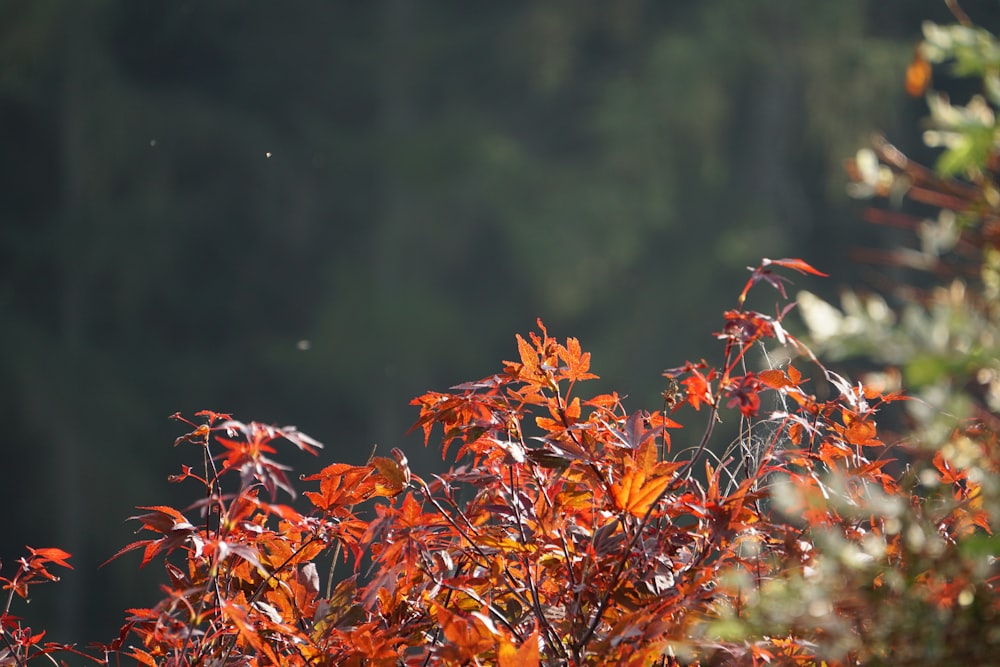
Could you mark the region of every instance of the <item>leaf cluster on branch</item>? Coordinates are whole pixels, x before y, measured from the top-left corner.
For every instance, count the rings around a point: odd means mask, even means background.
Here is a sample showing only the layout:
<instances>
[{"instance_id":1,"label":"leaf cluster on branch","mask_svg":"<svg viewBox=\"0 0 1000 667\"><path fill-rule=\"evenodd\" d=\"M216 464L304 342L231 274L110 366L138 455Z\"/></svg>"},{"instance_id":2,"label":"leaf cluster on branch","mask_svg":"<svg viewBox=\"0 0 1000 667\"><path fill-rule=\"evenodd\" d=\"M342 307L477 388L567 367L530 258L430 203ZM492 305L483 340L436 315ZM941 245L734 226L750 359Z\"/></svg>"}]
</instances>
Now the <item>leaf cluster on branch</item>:
<instances>
[{"instance_id":1,"label":"leaf cluster on branch","mask_svg":"<svg viewBox=\"0 0 1000 667\"><path fill-rule=\"evenodd\" d=\"M618 393L587 394L592 360L576 338L556 339L539 320L537 331L516 338L517 356L487 378L416 397L417 428L447 463L444 472L421 478L398 449L360 465L333 463L294 482L276 456L282 441L315 455L322 445L294 429L237 421L227 414L200 412L175 444L192 449L201 466L184 466L170 481L197 485L204 491L190 507L146 506L134 518L142 535L111 558L141 552L140 565L164 568L161 600L128 610L119 635L110 642L80 648L47 641L11 609L36 584L55 580L51 566L68 567L69 554L57 549L33 549L0 579L8 593L0 620L0 665L18 665L70 656L110 665L127 660L150 666L269 665L518 665L924 665L993 664L1000 645L995 526L1000 513L1000 456L989 393L977 395L980 409L950 420L947 429L896 438L879 426L894 403L916 404L895 390L835 373L785 327L787 271L823 275L802 259L762 260L718 328L722 363L694 361L664 372L663 409L628 411ZM924 242L972 259L982 281L975 313L993 323L998 269L995 117L977 99L962 109L932 104L949 146L938 172L918 166L884 141L855 161L855 194L907 196L942 212ZM1000 86L1000 47L985 33L963 26L929 29L920 58L937 62L953 57L963 72L982 75L992 100ZM800 299L818 345L847 339L852 314ZM782 300L772 315L747 308L747 294L758 285L775 288ZM867 304L852 316L882 317L883 331L892 332L889 310ZM715 425L731 420L741 425L735 442L720 444ZM991 369L996 360L972 353L965 371ZM917 89L928 72L919 62L908 84ZM949 218L958 226L950 237L941 230ZM305 507L291 502L304 485Z\"/></svg>"},{"instance_id":2,"label":"leaf cluster on branch","mask_svg":"<svg viewBox=\"0 0 1000 667\"><path fill-rule=\"evenodd\" d=\"M450 463L446 472L424 479L411 472L402 452L373 457L364 465L333 464L305 477L308 512L278 501L279 493L296 494L286 467L273 459L279 440L315 454L321 445L296 430L236 421L227 415L203 411L177 443L200 451L202 468L184 467L172 480L202 485L204 497L190 507L147 506L134 518L144 535L113 557L140 550L142 567L158 561L167 573L160 602L129 610L118 639L88 648L94 662L115 665L123 657L148 665L536 665L816 664L849 665L887 659L932 619L950 632L997 616L989 548L990 517L984 481L939 453L915 474L893 475L891 449L880 439L876 419L883 406L901 398L850 382L819 364L776 316L743 309L745 292L759 282L784 289L776 269L820 273L799 259L762 261L718 332L724 364L690 363L667 372L664 410L627 412L617 394L585 395L581 384L592 377L589 355L573 337L560 342L544 328L516 340L518 357L489 377L414 399L421 413L415 425ZM4 664L22 664L67 647L43 642L8 611L3 616ZM67 553L35 549L6 584L12 598L46 577L49 564L66 565ZM748 370L748 352L765 343L787 346L809 365ZM724 413L744 422L743 435L727 452L713 453L712 431ZM969 426L959 439L996 469L993 434ZM694 437L672 417L685 406L705 423ZM831 398L819 399L806 374L814 375Z\"/></svg>"}]
</instances>

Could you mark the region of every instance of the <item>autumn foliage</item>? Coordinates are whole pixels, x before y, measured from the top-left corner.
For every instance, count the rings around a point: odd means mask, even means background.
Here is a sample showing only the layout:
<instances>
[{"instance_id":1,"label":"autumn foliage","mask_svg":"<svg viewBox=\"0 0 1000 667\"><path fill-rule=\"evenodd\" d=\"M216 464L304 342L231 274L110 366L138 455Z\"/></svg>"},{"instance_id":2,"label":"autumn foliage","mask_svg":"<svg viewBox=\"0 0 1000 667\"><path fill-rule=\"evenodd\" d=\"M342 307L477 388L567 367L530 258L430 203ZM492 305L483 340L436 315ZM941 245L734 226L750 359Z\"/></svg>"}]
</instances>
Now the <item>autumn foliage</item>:
<instances>
[{"instance_id":1,"label":"autumn foliage","mask_svg":"<svg viewBox=\"0 0 1000 667\"><path fill-rule=\"evenodd\" d=\"M321 444L293 429L239 422L224 414L202 412L177 442L203 461L198 470L185 466L171 481L198 484L204 497L191 507L146 506L134 518L142 537L114 554L141 553L140 566L164 568L163 598L151 606L128 609L119 637L105 644L71 648L46 641L10 612L11 600L36 583L55 579L50 567L68 567L68 554L56 549L33 549L4 584L10 595L2 618L3 664L22 664L67 649L105 665L124 659L147 665L541 665L812 664L847 665L887 659L902 638L880 615L902 604L947 625L995 619L997 610L989 559L965 548L965 538L990 535L990 521L981 504L981 481L938 452L916 476L901 470L875 424L881 410L900 396L880 393L823 368L781 322L786 308L771 316L739 307L726 313L718 334L724 363L693 362L666 372L663 410L628 412L618 394L587 395L591 359L574 337L560 342L539 322L537 331L516 339L517 357L492 376L414 399L424 440L450 462L447 471L426 480L412 473L399 449L359 466L335 463L302 478L310 511L284 503L297 493L286 468L273 458L282 442L315 454ZM759 282L783 289L781 271L820 273L799 259L762 261L737 301ZM763 345L785 347L792 362L752 371L749 356ZM995 466L994 437L972 424L958 436ZM715 424L732 419L742 423L741 436L723 452L712 449ZM700 430L680 429L679 410L702 423Z\"/></svg>"},{"instance_id":2,"label":"autumn foliage","mask_svg":"<svg viewBox=\"0 0 1000 667\"><path fill-rule=\"evenodd\" d=\"M126 610L120 634L107 642L74 647L49 641L12 609L33 585L52 581L71 556L57 548L34 549L1 572L7 599L0 618L0 665L59 661L176 666L255 665L489 665L527 667L538 665L916 665L995 664L1000 642L994 525L1000 513L1000 456L994 423L985 411L955 420L940 443L906 435L903 394L833 372L785 327L790 274L824 275L800 258L761 261L717 327L720 362L690 361L663 372L663 403L654 409L628 410L618 393L587 393L592 361L576 338L557 339L539 320L537 330L516 338L516 354L491 376L415 398L416 429L444 459L443 472L424 478L412 472L402 450L373 454L363 466L335 463L297 478L279 461L281 446L316 454L323 446L297 430L239 421L210 411L176 418L188 431L176 440L199 464L183 467L170 481L197 486L200 499L189 507L144 506L132 517L140 537L111 556L108 568L136 557L139 566L163 569L162 599ZM909 165L920 197L947 196L952 209L982 213L997 189L963 185L967 199L955 204L959 185ZM748 294L763 291L753 301L776 303L772 314L751 310Z\"/></svg>"}]
</instances>

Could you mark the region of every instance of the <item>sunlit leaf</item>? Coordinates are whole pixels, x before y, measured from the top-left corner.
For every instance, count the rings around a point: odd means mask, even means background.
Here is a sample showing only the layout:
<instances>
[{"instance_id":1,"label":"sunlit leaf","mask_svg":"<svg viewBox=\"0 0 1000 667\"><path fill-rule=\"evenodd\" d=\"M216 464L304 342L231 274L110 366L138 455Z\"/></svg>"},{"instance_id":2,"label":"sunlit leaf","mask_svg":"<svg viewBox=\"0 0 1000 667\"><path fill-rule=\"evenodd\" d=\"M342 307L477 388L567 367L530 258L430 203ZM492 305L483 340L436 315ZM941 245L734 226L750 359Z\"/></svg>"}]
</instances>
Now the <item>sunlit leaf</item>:
<instances>
[{"instance_id":1,"label":"sunlit leaf","mask_svg":"<svg viewBox=\"0 0 1000 667\"><path fill-rule=\"evenodd\" d=\"M624 470L620 479L611 485L611 493L617 508L637 516L644 516L671 482L671 473L677 466L673 464L658 462L655 441L648 438L632 455L626 455Z\"/></svg>"},{"instance_id":2,"label":"sunlit leaf","mask_svg":"<svg viewBox=\"0 0 1000 667\"><path fill-rule=\"evenodd\" d=\"M932 71L931 65L923 55L920 49L916 48L912 59L906 70L905 79L905 89L908 95L915 97L921 97L931 85Z\"/></svg>"},{"instance_id":3,"label":"sunlit leaf","mask_svg":"<svg viewBox=\"0 0 1000 667\"><path fill-rule=\"evenodd\" d=\"M497 645L497 667L538 667L540 663L539 642L538 631L536 630L527 636L518 648L504 636L499 639Z\"/></svg>"}]
</instances>

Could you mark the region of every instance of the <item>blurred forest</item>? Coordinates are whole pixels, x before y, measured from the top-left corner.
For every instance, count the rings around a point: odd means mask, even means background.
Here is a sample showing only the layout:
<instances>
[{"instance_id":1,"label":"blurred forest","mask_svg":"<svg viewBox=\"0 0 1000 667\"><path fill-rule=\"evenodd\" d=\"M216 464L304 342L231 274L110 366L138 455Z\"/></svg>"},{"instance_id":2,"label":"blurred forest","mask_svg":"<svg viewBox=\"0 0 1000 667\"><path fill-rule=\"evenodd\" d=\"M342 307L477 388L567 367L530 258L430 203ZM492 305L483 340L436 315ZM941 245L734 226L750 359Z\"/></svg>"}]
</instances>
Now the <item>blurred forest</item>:
<instances>
[{"instance_id":1,"label":"blurred forest","mask_svg":"<svg viewBox=\"0 0 1000 667\"><path fill-rule=\"evenodd\" d=\"M866 226L844 193L843 163L877 128L919 157L911 129L925 113L924 101L905 98L901 79L924 20L950 20L941 0L801 0L412 2L65 0L5 0L0 5L0 376L5 527L0 537L0 558L11 563L26 544L70 550L77 568L36 604L55 640L109 639L125 608L152 600L155 585L122 561L100 570L97 565L134 538L124 520L136 506L176 501L165 477L192 454L169 446L182 431L167 416L206 408L297 427L326 444L322 460L364 461L373 447L403 446L417 469L435 464L405 432L417 415L407 402L419 393L487 375L514 352L513 337L543 319L554 336L578 335L605 384L629 395L628 407L660 407L661 369L708 354L720 316L760 257L800 256L835 278L798 283L820 293L864 278L864 268L850 261L852 247L892 243L883 230ZM962 7L987 29L1000 19L999 4L981 0ZM299 472L320 462L296 460Z\"/></svg>"}]
</instances>

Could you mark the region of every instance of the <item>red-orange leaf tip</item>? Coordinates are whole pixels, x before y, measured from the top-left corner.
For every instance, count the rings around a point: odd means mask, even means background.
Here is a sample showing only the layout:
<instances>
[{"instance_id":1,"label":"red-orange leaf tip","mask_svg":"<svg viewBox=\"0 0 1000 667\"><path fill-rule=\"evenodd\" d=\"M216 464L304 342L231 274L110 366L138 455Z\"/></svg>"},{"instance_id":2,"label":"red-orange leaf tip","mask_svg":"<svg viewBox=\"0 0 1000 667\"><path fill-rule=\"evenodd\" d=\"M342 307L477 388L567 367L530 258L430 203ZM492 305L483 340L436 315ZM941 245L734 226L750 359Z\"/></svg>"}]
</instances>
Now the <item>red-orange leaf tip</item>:
<instances>
[{"instance_id":1,"label":"red-orange leaf tip","mask_svg":"<svg viewBox=\"0 0 1000 667\"><path fill-rule=\"evenodd\" d=\"M806 273L828 278L828 274L821 272L803 260L796 258L786 258L774 260L767 258L763 258L762 262L762 266L776 265L795 270L802 273Z\"/></svg>"}]
</instances>

